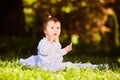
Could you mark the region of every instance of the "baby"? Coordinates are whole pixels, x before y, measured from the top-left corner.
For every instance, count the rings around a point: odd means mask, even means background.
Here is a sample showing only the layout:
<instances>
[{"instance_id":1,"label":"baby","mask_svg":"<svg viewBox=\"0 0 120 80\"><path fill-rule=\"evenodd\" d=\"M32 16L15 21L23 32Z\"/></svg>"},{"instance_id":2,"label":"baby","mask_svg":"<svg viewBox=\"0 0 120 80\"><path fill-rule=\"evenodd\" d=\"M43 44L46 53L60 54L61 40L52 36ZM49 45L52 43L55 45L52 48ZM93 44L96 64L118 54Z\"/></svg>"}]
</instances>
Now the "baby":
<instances>
[{"instance_id":1,"label":"baby","mask_svg":"<svg viewBox=\"0 0 120 80\"><path fill-rule=\"evenodd\" d=\"M39 43L37 48L38 50L38 55L33 55L27 58L28 59L22 59L21 57L20 62L20 64L31 67L33 67L37 66L43 69L49 70L50 71L64 69L66 67L78 66L79 64L79 66L83 65L81 66L85 67L89 65L83 64L78 63L74 64L71 62L63 62L63 56L67 54L68 52L72 50L72 43L68 45L64 48L62 48L60 42L59 43L59 38L61 31L61 25L60 21L57 18L49 16L48 17L43 23L43 30L45 35L46 36L42 38L44 39L41 39ZM98 65L93 65L93 67L95 67Z\"/></svg>"}]
</instances>

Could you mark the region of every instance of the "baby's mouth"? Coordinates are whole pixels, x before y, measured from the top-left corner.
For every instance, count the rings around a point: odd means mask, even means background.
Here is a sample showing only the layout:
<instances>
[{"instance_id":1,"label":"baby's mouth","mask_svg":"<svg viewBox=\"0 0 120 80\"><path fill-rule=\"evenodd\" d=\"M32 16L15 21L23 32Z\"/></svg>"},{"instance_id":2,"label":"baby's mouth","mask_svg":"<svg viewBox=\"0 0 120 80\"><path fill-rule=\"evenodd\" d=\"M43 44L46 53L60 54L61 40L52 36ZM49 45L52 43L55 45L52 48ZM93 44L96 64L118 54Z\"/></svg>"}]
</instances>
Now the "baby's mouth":
<instances>
[{"instance_id":1,"label":"baby's mouth","mask_svg":"<svg viewBox=\"0 0 120 80\"><path fill-rule=\"evenodd\" d=\"M57 35L57 33L54 33L54 35Z\"/></svg>"}]
</instances>

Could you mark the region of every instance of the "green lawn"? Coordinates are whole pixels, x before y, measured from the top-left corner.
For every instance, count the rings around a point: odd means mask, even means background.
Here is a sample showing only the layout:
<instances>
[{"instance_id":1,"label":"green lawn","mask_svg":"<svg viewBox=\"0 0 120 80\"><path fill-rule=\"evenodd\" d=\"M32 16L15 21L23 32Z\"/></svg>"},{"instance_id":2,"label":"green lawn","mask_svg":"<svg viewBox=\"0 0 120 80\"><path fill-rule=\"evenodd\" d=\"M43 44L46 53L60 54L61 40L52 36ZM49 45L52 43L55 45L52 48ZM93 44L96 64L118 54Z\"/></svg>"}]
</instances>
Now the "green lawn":
<instances>
[{"instance_id":1,"label":"green lawn","mask_svg":"<svg viewBox=\"0 0 120 80\"><path fill-rule=\"evenodd\" d=\"M113 69L115 70L111 69L98 69L100 68L96 69L86 68L87 69L74 68L70 67L72 68L66 68L66 69L54 72L51 72L43 70L36 68L32 68L32 69L18 65L19 64L15 64L16 61L12 60L14 61L0 61L0 80L120 80L120 70L119 68Z\"/></svg>"},{"instance_id":2,"label":"green lawn","mask_svg":"<svg viewBox=\"0 0 120 80\"><path fill-rule=\"evenodd\" d=\"M36 68L36 67L31 69L26 67L24 67L18 64L16 64L21 57L24 58L26 58L32 55L33 55L37 54L37 50L36 50L39 39L23 38L19 38L14 37L10 38L6 37L2 37L1 39L0 37L0 80L120 80L120 59L119 57L105 56L94 56L94 54L92 55L85 55L83 52L83 55L78 55L73 53L76 52L79 54L80 54L78 50L78 52L75 50L69 54L64 56L64 61L78 62L85 63L90 62L88 63L97 64L105 64L111 66L108 68L100 68L94 69L88 68L84 69L80 68L76 68L70 67L72 68L66 68L66 69L54 72L51 72L43 70Z\"/></svg>"}]
</instances>

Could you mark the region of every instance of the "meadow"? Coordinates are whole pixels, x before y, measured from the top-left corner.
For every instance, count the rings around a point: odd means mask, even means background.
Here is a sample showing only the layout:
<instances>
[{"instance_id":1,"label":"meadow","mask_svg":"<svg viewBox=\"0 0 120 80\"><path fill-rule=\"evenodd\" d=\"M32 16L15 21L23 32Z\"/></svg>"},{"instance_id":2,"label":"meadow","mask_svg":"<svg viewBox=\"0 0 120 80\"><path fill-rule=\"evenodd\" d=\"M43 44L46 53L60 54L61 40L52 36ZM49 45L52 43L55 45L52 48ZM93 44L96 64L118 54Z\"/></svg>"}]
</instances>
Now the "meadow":
<instances>
[{"instance_id":1,"label":"meadow","mask_svg":"<svg viewBox=\"0 0 120 80\"><path fill-rule=\"evenodd\" d=\"M30 68L16 64L18 61L19 60L13 60L11 61L0 61L0 80L120 80L120 69L117 67L111 68L107 68L107 67L103 69L101 68L92 69L90 68L89 67L84 69L85 68L73 68L75 67L67 68L66 69L52 72L40 69L36 67L34 68Z\"/></svg>"},{"instance_id":2,"label":"meadow","mask_svg":"<svg viewBox=\"0 0 120 80\"><path fill-rule=\"evenodd\" d=\"M63 70L56 71L52 72L40 69L36 67L34 68L30 68L23 66L21 66L18 62L20 57L26 58L32 55L36 54L37 51L35 46L37 46L37 42L40 40L32 39L24 39L26 40L19 38L14 38L14 37L9 39L7 38L1 38L0 43L1 44L0 47L0 80L120 80L120 57L102 56L84 55L86 54L78 56L74 55L75 56L69 54L69 55L64 56L64 61L70 61L74 63L75 62L85 63L100 64L105 64L105 66L103 69L102 67L94 69L90 68L91 67L85 68L77 68L73 67L69 68L66 68Z\"/></svg>"}]
</instances>

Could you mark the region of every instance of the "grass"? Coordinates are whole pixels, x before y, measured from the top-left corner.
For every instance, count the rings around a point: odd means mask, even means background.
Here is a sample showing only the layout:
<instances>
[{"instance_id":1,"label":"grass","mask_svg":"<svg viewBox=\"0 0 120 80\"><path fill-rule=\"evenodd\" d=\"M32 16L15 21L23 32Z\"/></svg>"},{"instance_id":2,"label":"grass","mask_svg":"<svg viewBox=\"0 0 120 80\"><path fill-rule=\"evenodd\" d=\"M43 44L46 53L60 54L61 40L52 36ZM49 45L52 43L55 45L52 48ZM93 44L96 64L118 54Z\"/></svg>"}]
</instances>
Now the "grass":
<instances>
[{"instance_id":1,"label":"grass","mask_svg":"<svg viewBox=\"0 0 120 80\"><path fill-rule=\"evenodd\" d=\"M36 47L39 40L27 38L19 38L13 37L8 39L7 37L3 38L0 38L0 74L0 80L120 80L120 57L116 57L102 56L84 55L79 55L79 56L73 53L67 54L69 55L64 56L64 61L78 62L85 63L89 62L93 64L106 64L110 65L110 68L101 69L101 68L94 69L88 68L82 69L84 68L72 68L74 67L63 69L65 70L61 70L54 72L50 72L45 70L39 69L36 67L31 69L24 66L22 66L18 64L16 64L21 57L26 58L32 55L37 53L36 51Z\"/></svg>"},{"instance_id":2,"label":"grass","mask_svg":"<svg viewBox=\"0 0 120 80\"><path fill-rule=\"evenodd\" d=\"M21 66L17 64L13 64L17 62L18 61L14 61L14 60L12 61L0 61L0 80L120 80L120 70L118 67L116 70L106 69L98 69L100 68L96 69L86 68L87 69L74 68L70 67L72 68L66 68L66 69L54 72L50 72L45 70L43 70L36 68L31 69L26 67Z\"/></svg>"}]
</instances>

